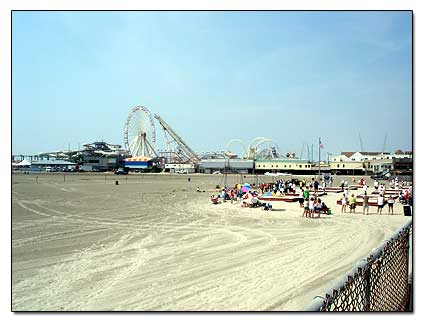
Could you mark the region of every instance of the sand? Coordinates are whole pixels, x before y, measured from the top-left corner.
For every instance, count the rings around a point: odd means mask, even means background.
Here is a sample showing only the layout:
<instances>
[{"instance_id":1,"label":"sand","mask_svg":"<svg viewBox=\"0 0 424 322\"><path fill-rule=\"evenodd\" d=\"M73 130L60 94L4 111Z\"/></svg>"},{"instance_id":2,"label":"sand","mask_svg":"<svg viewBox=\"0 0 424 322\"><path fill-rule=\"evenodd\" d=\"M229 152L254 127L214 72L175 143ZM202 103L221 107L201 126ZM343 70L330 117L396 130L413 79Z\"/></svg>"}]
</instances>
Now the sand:
<instances>
[{"instance_id":1,"label":"sand","mask_svg":"<svg viewBox=\"0 0 424 322\"><path fill-rule=\"evenodd\" d=\"M298 203L273 202L274 211L247 209L228 202L220 205L212 205L209 198L223 178L218 175L136 175L122 176L98 174L67 174L64 181L63 174L41 174L35 175L13 174L12 179L12 310L17 311L216 311L302 311L317 295L321 295L332 283L411 218L403 215L402 205L395 203L395 215L376 214L376 208L371 207L372 215L342 214L336 200L341 195L333 193L321 198L334 210L334 215L315 219L302 218ZM238 176L230 176L228 180L232 184L236 182ZM207 192L196 193L196 186Z\"/></svg>"}]
</instances>

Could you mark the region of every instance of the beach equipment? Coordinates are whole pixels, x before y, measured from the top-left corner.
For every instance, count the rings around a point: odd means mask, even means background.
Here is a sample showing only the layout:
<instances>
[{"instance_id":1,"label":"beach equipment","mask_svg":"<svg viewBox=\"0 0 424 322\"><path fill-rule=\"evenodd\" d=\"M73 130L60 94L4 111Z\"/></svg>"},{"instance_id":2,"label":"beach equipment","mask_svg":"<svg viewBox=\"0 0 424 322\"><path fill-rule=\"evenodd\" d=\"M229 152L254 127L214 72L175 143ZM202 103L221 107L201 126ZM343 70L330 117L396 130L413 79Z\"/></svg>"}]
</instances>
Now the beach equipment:
<instances>
[{"instance_id":1,"label":"beach equipment","mask_svg":"<svg viewBox=\"0 0 424 322\"><path fill-rule=\"evenodd\" d=\"M328 192L332 192L336 193L343 192L343 188L339 187L326 187L325 191Z\"/></svg>"},{"instance_id":2,"label":"beach equipment","mask_svg":"<svg viewBox=\"0 0 424 322\"><path fill-rule=\"evenodd\" d=\"M299 197L297 196L278 196L270 195L264 196L266 195L262 195L258 197L259 200L264 201L281 201L290 202L294 202L298 201Z\"/></svg>"}]
</instances>

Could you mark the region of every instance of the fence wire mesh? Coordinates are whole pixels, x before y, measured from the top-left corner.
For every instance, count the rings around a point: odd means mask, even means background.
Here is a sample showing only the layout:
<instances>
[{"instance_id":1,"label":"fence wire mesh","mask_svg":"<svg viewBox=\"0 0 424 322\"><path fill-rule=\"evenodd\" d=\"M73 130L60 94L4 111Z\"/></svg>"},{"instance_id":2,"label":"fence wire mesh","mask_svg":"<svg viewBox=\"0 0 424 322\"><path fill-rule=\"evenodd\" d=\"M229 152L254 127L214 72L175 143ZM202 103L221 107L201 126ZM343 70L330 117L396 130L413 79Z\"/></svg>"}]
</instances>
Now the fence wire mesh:
<instances>
[{"instance_id":1,"label":"fence wire mesh","mask_svg":"<svg viewBox=\"0 0 424 322\"><path fill-rule=\"evenodd\" d=\"M409 246L410 234L412 234L412 221L410 221L393 235L392 238L384 243L367 258L346 275L340 283L325 294L325 297L321 297L314 300L308 310L314 311L408 311L409 294L408 275L409 251Z\"/></svg>"}]
</instances>

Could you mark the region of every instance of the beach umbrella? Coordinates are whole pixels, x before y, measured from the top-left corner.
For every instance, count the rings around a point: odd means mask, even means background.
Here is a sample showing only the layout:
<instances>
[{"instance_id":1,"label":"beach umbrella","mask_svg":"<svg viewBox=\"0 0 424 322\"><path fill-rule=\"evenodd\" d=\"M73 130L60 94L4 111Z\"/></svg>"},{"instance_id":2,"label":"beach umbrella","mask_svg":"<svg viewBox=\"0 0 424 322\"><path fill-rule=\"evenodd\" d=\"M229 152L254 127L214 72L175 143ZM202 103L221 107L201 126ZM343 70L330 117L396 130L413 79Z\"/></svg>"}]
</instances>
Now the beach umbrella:
<instances>
[{"instance_id":1,"label":"beach umbrella","mask_svg":"<svg viewBox=\"0 0 424 322\"><path fill-rule=\"evenodd\" d=\"M248 186L243 185L242 188L242 192L248 192L251 188L252 187Z\"/></svg>"}]
</instances>

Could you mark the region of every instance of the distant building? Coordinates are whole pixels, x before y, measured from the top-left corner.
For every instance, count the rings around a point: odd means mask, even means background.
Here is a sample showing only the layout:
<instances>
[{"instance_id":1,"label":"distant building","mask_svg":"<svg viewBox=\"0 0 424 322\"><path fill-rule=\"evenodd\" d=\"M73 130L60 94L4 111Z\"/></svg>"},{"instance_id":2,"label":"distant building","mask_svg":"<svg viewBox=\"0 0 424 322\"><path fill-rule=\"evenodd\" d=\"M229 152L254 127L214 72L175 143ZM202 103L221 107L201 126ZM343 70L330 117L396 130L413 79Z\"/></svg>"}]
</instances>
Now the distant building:
<instances>
[{"instance_id":1,"label":"distant building","mask_svg":"<svg viewBox=\"0 0 424 322\"><path fill-rule=\"evenodd\" d=\"M31 170L36 171L40 171L44 170L49 171L63 171L64 169L68 169L72 168L76 166L76 163L68 162L70 161L60 160L37 160L31 162Z\"/></svg>"},{"instance_id":2,"label":"distant building","mask_svg":"<svg viewBox=\"0 0 424 322\"><path fill-rule=\"evenodd\" d=\"M121 149L121 145L114 145L101 141L88 144L83 144L84 148L81 150L67 152L63 150L62 154L68 154L68 159L79 164L81 167L87 171L94 170L99 170L103 171L116 169L122 165L125 157L128 156L128 151Z\"/></svg>"},{"instance_id":3,"label":"distant building","mask_svg":"<svg viewBox=\"0 0 424 322\"><path fill-rule=\"evenodd\" d=\"M408 151L404 152L398 149L395 153L383 152L342 152L340 155L332 157L331 161L335 162L356 161L363 161L380 160L384 159L405 158L412 158L412 152Z\"/></svg>"},{"instance_id":4,"label":"distant building","mask_svg":"<svg viewBox=\"0 0 424 322\"><path fill-rule=\"evenodd\" d=\"M136 156L138 157L133 157L124 159L123 164L124 168L135 169L148 169L152 168L152 159L151 157L143 156Z\"/></svg>"},{"instance_id":5,"label":"distant building","mask_svg":"<svg viewBox=\"0 0 424 322\"><path fill-rule=\"evenodd\" d=\"M343 152L339 155L333 157L329 163L330 165L331 172L335 174L373 174L386 171L401 171L401 169L408 168L412 173L412 151L408 151L404 152L399 150L394 153L384 152Z\"/></svg>"},{"instance_id":6,"label":"distant building","mask_svg":"<svg viewBox=\"0 0 424 322\"><path fill-rule=\"evenodd\" d=\"M253 173L254 169L254 160L234 159L221 159L204 159L200 161L199 166L199 171L202 173L212 173L218 171L222 173L225 171L228 173L234 172L235 173Z\"/></svg>"},{"instance_id":7,"label":"distant building","mask_svg":"<svg viewBox=\"0 0 424 322\"><path fill-rule=\"evenodd\" d=\"M316 170L318 173L318 165L315 167L312 163L307 160L287 158L287 159L260 160L255 160L255 173L276 172L281 172L303 174L308 174L312 173Z\"/></svg>"},{"instance_id":8,"label":"distant building","mask_svg":"<svg viewBox=\"0 0 424 322\"><path fill-rule=\"evenodd\" d=\"M195 173L195 164L191 163L178 163L174 162L176 163L165 163L165 170L166 172L175 173Z\"/></svg>"}]
</instances>

